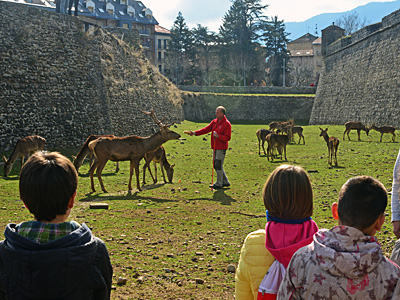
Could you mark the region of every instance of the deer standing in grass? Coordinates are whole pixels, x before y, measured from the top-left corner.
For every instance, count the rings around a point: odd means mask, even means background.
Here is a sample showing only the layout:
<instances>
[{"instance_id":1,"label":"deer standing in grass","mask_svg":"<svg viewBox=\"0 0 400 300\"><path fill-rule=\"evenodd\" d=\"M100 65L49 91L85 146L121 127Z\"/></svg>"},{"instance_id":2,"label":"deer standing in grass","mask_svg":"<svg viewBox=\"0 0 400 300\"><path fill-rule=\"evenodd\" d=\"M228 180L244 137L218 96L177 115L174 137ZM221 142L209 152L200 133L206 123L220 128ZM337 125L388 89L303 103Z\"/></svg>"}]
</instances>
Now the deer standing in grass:
<instances>
[{"instance_id":1,"label":"deer standing in grass","mask_svg":"<svg viewBox=\"0 0 400 300\"><path fill-rule=\"evenodd\" d=\"M375 123L372 123L371 127L369 128L375 130L381 133L380 142L382 142L382 140L383 134L387 133L392 134L392 142L395 142L395 132L396 128L392 126L385 126L379 127L375 126Z\"/></svg>"},{"instance_id":2,"label":"deer standing in grass","mask_svg":"<svg viewBox=\"0 0 400 300\"><path fill-rule=\"evenodd\" d=\"M154 183L157 183L157 168L156 164L160 162L160 167L162 172L164 183L167 183L164 172L164 168L166 172L168 180L171 183L173 180L174 168L175 164L171 166L166 157L165 147L161 146L156 150L157 151L147 152L144 157L146 162L143 168L143 184L146 184L145 177L146 169L148 169L152 178ZM150 163L153 162L154 164L155 174L155 178L153 175L150 168Z\"/></svg>"},{"instance_id":3,"label":"deer standing in grass","mask_svg":"<svg viewBox=\"0 0 400 300\"><path fill-rule=\"evenodd\" d=\"M361 141L360 136L360 131L363 130L365 131L367 136L369 135L369 132L370 128L369 128L361 123L362 122L357 122L349 121L344 124L345 126L345 130L343 134L343 140L345 140L345 135L347 132L348 139L350 142L349 132L352 130L357 130L358 137L358 141Z\"/></svg>"},{"instance_id":4,"label":"deer standing in grass","mask_svg":"<svg viewBox=\"0 0 400 300\"><path fill-rule=\"evenodd\" d=\"M294 141L294 134L298 134L299 138L299 140L298 144L300 144L302 138L303 140L303 145L305 145L305 139L303 133L303 128L300 126L293 126L292 129L292 138Z\"/></svg>"},{"instance_id":5,"label":"deer standing in grass","mask_svg":"<svg viewBox=\"0 0 400 300\"><path fill-rule=\"evenodd\" d=\"M24 163L25 156L27 158L35 152L39 150L43 150L46 142L46 140L38 135L34 135L19 139L16 144L14 149L8 161L5 156L3 156L4 166L4 177L7 177L11 171L14 163L18 158L21 158L21 170Z\"/></svg>"},{"instance_id":6,"label":"deer standing in grass","mask_svg":"<svg viewBox=\"0 0 400 300\"><path fill-rule=\"evenodd\" d=\"M87 155L90 154L90 165L92 164L93 160L93 154L90 150L88 146L90 142L99 138L100 137L108 137L115 138L115 136L113 135L90 135L87 139L82 147L76 156L73 156L73 164L76 169L77 173L78 172L83 163L84 160ZM116 162L116 169L115 173L119 171L119 162Z\"/></svg>"},{"instance_id":7,"label":"deer standing in grass","mask_svg":"<svg viewBox=\"0 0 400 300\"><path fill-rule=\"evenodd\" d=\"M260 154L260 143L261 143L264 153L264 155L267 155L265 150L264 146L266 139L267 135L271 133L272 133L272 131L265 129L259 129L258 131L257 129L256 135L258 139L259 151L259 156Z\"/></svg>"},{"instance_id":8,"label":"deer standing in grass","mask_svg":"<svg viewBox=\"0 0 400 300\"><path fill-rule=\"evenodd\" d=\"M332 166L333 155L335 159L335 166L338 166L337 159L337 152L339 144L339 139L335 137L329 137L327 133L328 129L328 128L325 129L319 128L321 131L320 136L322 136L327 144L328 150L328 163Z\"/></svg>"},{"instance_id":9,"label":"deer standing in grass","mask_svg":"<svg viewBox=\"0 0 400 300\"><path fill-rule=\"evenodd\" d=\"M281 161L282 159L282 152L284 152L285 159L287 162L286 153L286 147L289 142L289 138L287 135L283 135L271 133L267 135L266 140L268 144L267 151L267 155L268 161L271 156L271 161L273 161L273 148L277 148L278 151L281 156Z\"/></svg>"},{"instance_id":10,"label":"deer standing in grass","mask_svg":"<svg viewBox=\"0 0 400 300\"><path fill-rule=\"evenodd\" d=\"M164 125L157 118L152 108L151 112L141 111L150 116L156 123L160 127L159 131L148 137L131 136L110 138L111 137L101 137L89 143L89 149L94 153L94 160L90 168L91 190L95 192L93 176L95 170L103 192L106 192L101 176L104 167L108 160L115 161L130 161L130 173L128 189L132 190L131 182L133 174L133 170L135 170L137 188L140 192L142 190L139 183L139 164L147 152L154 151L168 140L179 139L181 135L167 128L174 124Z\"/></svg>"}]
</instances>

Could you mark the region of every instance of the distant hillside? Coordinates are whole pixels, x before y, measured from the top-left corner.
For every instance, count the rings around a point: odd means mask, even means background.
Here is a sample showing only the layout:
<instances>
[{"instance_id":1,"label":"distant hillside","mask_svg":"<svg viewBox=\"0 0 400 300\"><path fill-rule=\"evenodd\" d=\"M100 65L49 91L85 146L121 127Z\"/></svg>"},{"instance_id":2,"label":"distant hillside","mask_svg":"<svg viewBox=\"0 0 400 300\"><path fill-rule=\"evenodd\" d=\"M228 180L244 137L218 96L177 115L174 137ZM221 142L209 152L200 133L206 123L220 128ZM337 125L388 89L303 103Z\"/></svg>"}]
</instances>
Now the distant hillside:
<instances>
[{"instance_id":1,"label":"distant hillside","mask_svg":"<svg viewBox=\"0 0 400 300\"><path fill-rule=\"evenodd\" d=\"M367 25L375 23L380 22L382 18L396 10L400 9L400 0L397 0L392 2L372 2L363 6L360 6L352 10L346 12L332 13L326 13L315 16L305 21L301 22L289 22L285 23L286 27L286 31L290 34L289 38L292 40L296 39L307 33L315 34L316 28L316 24L318 32L317 35L321 37L321 30L329 26L343 15L350 12L356 12L362 19L366 18L369 22Z\"/></svg>"}]
</instances>

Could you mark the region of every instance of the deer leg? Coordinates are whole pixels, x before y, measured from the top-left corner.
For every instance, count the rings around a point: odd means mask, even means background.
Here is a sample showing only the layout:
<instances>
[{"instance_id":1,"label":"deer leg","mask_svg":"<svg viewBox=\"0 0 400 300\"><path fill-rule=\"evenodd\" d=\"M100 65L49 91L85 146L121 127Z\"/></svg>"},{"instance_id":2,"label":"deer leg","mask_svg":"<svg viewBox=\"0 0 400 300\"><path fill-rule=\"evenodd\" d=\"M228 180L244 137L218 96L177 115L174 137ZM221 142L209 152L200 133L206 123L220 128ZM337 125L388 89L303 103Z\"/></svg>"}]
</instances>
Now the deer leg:
<instances>
[{"instance_id":1,"label":"deer leg","mask_svg":"<svg viewBox=\"0 0 400 300\"><path fill-rule=\"evenodd\" d=\"M147 167L152 177L154 176L151 173L151 171L149 165L148 158L147 161L145 157L145 165L143 167L143 184L147 184L146 183L145 175ZM154 178L153 179L154 181Z\"/></svg>"},{"instance_id":2,"label":"deer leg","mask_svg":"<svg viewBox=\"0 0 400 300\"><path fill-rule=\"evenodd\" d=\"M382 142L383 133L381 133L380 143L381 142Z\"/></svg>"},{"instance_id":3,"label":"deer leg","mask_svg":"<svg viewBox=\"0 0 400 300\"><path fill-rule=\"evenodd\" d=\"M95 191L93 176L94 172L96 169L98 165L98 161L94 160L91 165L90 168L89 172L90 174L91 186L92 192L96 192Z\"/></svg>"},{"instance_id":4,"label":"deer leg","mask_svg":"<svg viewBox=\"0 0 400 300\"><path fill-rule=\"evenodd\" d=\"M162 160L160 162L160 166L164 182L164 183L168 183L167 182L165 178L164 168ZM155 168L156 170L156 166L155 164Z\"/></svg>"},{"instance_id":5,"label":"deer leg","mask_svg":"<svg viewBox=\"0 0 400 300\"><path fill-rule=\"evenodd\" d=\"M101 175L107 161L103 163L99 163L98 168L97 166L96 172L101 188L104 193L108 193L107 192L104 186Z\"/></svg>"},{"instance_id":6,"label":"deer leg","mask_svg":"<svg viewBox=\"0 0 400 300\"><path fill-rule=\"evenodd\" d=\"M392 141L395 142L395 133L393 131L393 136Z\"/></svg>"},{"instance_id":7,"label":"deer leg","mask_svg":"<svg viewBox=\"0 0 400 300\"><path fill-rule=\"evenodd\" d=\"M260 141L261 143L260 138L258 138L259 152L259 156L260 154Z\"/></svg>"},{"instance_id":8,"label":"deer leg","mask_svg":"<svg viewBox=\"0 0 400 300\"><path fill-rule=\"evenodd\" d=\"M119 167L119 163L117 160L116 165L116 172L115 170L116 173L119 172L120 168Z\"/></svg>"},{"instance_id":9,"label":"deer leg","mask_svg":"<svg viewBox=\"0 0 400 300\"><path fill-rule=\"evenodd\" d=\"M348 129L346 129L343 134L343 140L345 140L345 134L347 130Z\"/></svg>"},{"instance_id":10,"label":"deer leg","mask_svg":"<svg viewBox=\"0 0 400 300\"><path fill-rule=\"evenodd\" d=\"M350 139L349 134L350 130L347 131L348 140L350 141Z\"/></svg>"},{"instance_id":11,"label":"deer leg","mask_svg":"<svg viewBox=\"0 0 400 300\"><path fill-rule=\"evenodd\" d=\"M262 141L262 146L264 153L264 155L267 155L265 149L264 144L265 146L265 140ZM260 154L260 149L259 151L259 156Z\"/></svg>"},{"instance_id":12,"label":"deer leg","mask_svg":"<svg viewBox=\"0 0 400 300\"><path fill-rule=\"evenodd\" d=\"M283 147L285 159L285 161L287 161L286 152L286 145L283 146Z\"/></svg>"},{"instance_id":13,"label":"deer leg","mask_svg":"<svg viewBox=\"0 0 400 300\"><path fill-rule=\"evenodd\" d=\"M131 160L130 163L130 174L128 186L128 190L132 190L131 182L132 180L133 172L134 164L135 164L133 160Z\"/></svg>"},{"instance_id":14,"label":"deer leg","mask_svg":"<svg viewBox=\"0 0 400 300\"><path fill-rule=\"evenodd\" d=\"M358 139L358 141L361 141L360 136L361 129L357 129Z\"/></svg>"},{"instance_id":15,"label":"deer leg","mask_svg":"<svg viewBox=\"0 0 400 300\"><path fill-rule=\"evenodd\" d=\"M139 179L139 164L140 160L138 161L134 161L135 174L136 176L137 188L139 191L143 191L142 190L140 186Z\"/></svg>"}]
</instances>

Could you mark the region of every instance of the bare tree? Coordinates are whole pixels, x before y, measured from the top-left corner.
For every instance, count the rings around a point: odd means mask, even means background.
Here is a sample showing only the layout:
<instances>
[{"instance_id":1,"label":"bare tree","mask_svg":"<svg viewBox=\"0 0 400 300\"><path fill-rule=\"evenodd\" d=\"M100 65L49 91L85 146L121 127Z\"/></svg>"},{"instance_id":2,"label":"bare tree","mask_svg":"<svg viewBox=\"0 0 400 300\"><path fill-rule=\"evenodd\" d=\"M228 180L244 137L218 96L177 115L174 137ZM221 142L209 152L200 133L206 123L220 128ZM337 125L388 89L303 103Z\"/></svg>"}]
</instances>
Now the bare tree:
<instances>
[{"instance_id":1,"label":"bare tree","mask_svg":"<svg viewBox=\"0 0 400 300\"><path fill-rule=\"evenodd\" d=\"M338 19L337 19L335 23L340 27L344 29L346 35L349 35L362 28L369 24L371 22L364 16L363 20L357 12L353 11L354 12L349 12L343 15Z\"/></svg>"}]
</instances>

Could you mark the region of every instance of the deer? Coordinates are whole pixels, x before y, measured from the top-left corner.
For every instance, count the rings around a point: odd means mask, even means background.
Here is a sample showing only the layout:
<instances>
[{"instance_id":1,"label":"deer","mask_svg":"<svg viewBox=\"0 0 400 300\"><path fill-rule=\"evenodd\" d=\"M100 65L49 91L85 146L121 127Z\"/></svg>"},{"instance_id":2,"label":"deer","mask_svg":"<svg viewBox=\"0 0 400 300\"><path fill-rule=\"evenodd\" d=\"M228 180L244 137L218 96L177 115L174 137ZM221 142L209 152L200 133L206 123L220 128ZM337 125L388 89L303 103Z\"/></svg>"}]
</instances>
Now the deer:
<instances>
[{"instance_id":1,"label":"deer","mask_svg":"<svg viewBox=\"0 0 400 300\"><path fill-rule=\"evenodd\" d=\"M329 137L327 133L328 129L327 127L325 130L320 127L318 128L321 130L320 137L322 136L327 144L328 150L328 163L332 166L333 155L335 158L335 166L338 166L337 159L337 152L339 144L339 139L335 137Z\"/></svg>"},{"instance_id":2,"label":"deer","mask_svg":"<svg viewBox=\"0 0 400 300\"><path fill-rule=\"evenodd\" d=\"M345 135L347 132L348 139L350 142L349 132L352 130L357 130L358 137L358 141L361 141L360 136L360 131L363 130L365 131L367 136L369 135L369 130L371 129L364 125L360 122L349 121L344 124L345 126L345 130L343 134L343 140L345 140Z\"/></svg>"},{"instance_id":3,"label":"deer","mask_svg":"<svg viewBox=\"0 0 400 300\"><path fill-rule=\"evenodd\" d=\"M132 191L132 187L131 183L133 174L133 170L135 170L137 189L142 192L139 182L139 164L147 152L154 151L164 143L170 140L175 140L180 138L181 135L167 128L174 124L165 125L157 118L152 108L150 112L142 111L145 114L150 116L160 128L157 132L150 136L146 137L141 137L134 135L123 137L101 137L89 143L89 149L94 153L94 160L89 170L91 182L91 188L94 193L95 190L93 177L95 170L103 192L107 193L102 180L101 174L108 160L115 161L130 161L130 173L128 189Z\"/></svg>"},{"instance_id":4,"label":"deer","mask_svg":"<svg viewBox=\"0 0 400 300\"><path fill-rule=\"evenodd\" d=\"M294 134L298 134L299 138L299 140L298 144L300 144L302 137L303 139L303 145L305 145L305 139L303 133L303 127L299 126L293 126L292 129L292 140L294 135Z\"/></svg>"},{"instance_id":5,"label":"deer","mask_svg":"<svg viewBox=\"0 0 400 300\"><path fill-rule=\"evenodd\" d=\"M90 154L90 165L92 164L93 160L93 154L90 150L88 146L91 141L95 140L100 137L116 137L113 135L90 135L86 140L84 144L76 156L72 156L73 158L73 164L77 172L78 172L83 163L84 160L87 155ZM116 162L116 174L119 170L119 162Z\"/></svg>"},{"instance_id":6,"label":"deer","mask_svg":"<svg viewBox=\"0 0 400 300\"><path fill-rule=\"evenodd\" d=\"M372 123L371 127L369 128L375 130L381 133L380 142L382 142L382 140L383 134L387 133L392 134L392 142L395 142L395 132L396 128L392 126L385 126L379 127L375 126L375 123Z\"/></svg>"},{"instance_id":7,"label":"deer","mask_svg":"<svg viewBox=\"0 0 400 300\"><path fill-rule=\"evenodd\" d=\"M286 153L286 147L289 142L289 137L286 135L282 135L273 133L269 133L271 134L267 135L266 140L268 144L267 151L267 158L271 157L271 161L273 161L273 148L275 147L277 148L282 160L282 152L284 152L285 159L287 162Z\"/></svg>"},{"instance_id":8,"label":"deer","mask_svg":"<svg viewBox=\"0 0 400 300\"><path fill-rule=\"evenodd\" d=\"M143 168L143 184L146 184L145 177L146 179L145 175L146 169L148 169L152 178L154 183L157 183L157 168L156 164L160 162L160 167L162 172L164 183L167 183L164 172L164 168L166 172L168 180L171 183L173 180L174 168L175 164L171 165L170 164L167 159L165 149L162 145L155 151L149 152L146 153L144 158L146 162ZM153 160L155 172L155 178L154 178L150 168L150 164Z\"/></svg>"},{"instance_id":9,"label":"deer","mask_svg":"<svg viewBox=\"0 0 400 300\"><path fill-rule=\"evenodd\" d=\"M21 170L24 163L24 159L26 155L26 159L35 152L39 150L43 150L46 142L46 140L38 135L28 136L24 138L18 140L12 153L8 160L3 155L4 167L4 177L8 176L12 169L13 165L18 158L21 158Z\"/></svg>"},{"instance_id":10,"label":"deer","mask_svg":"<svg viewBox=\"0 0 400 300\"><path fill-rule=\"evenodd\" d=\"M267 155L265 150L264 145L266 140L266 136L271 133L272 133L272 131L265 129L259 129L258 131L257 129L256 135L258 139L259 151L259 156L260 154L260 143L261 143L264 153L264 155Z\"/></svg>"}]
</instances>

